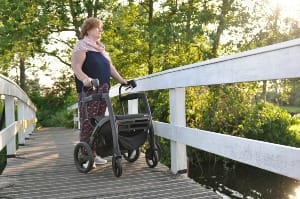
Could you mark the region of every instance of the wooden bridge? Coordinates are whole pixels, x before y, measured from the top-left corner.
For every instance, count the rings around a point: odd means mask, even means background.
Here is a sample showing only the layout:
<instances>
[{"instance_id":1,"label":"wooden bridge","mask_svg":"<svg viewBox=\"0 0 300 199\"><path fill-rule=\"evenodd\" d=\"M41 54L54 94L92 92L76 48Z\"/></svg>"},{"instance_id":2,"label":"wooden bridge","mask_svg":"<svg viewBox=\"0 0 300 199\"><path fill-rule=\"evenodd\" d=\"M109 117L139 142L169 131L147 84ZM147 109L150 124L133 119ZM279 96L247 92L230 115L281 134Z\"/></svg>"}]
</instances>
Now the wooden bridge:
<instances>
[{"instance_id":1,"label":"wooden bridge","mask_svg":"<svg viewBox=\"0 0 300 199\"><path fill-rule=\"evenodd\" d=\"M73 156L74 145L78 142L79 130L59 128L49 128L40 130L32 134L26 144L26 146L22 146L17 152L16 158L12 158L8 159L8 165L4 172L0 177L0 198L18 198L22 199L43 198L76 198L80 199L85 198L140 198L221 198L216 193L201 186L187 177L178 175L172 175L166 166L160 165L154 169L150 169L145 162L145 158L141 157L137 162L131 163L127 163L123 160L123 174L120 178L116 178L113 173L111 166L111 158L106 158L109 162L103 166L99 166L87 174L79 173L74 165Z\"/></svg>"},{"instance_id":2,"label":"wooden bridge","mask_svg":"<svg viewBox=\"0 0 300 199\"><path fill-rule=\"evenodd\" d=\"M10 158L6 169L0 178L0 198L32 198L36 197L51 198L118 198L122 197L133 198L148 198L152 197L169 198L218 198L219 196L211 190L206 190L185 176L177 174L187 169L186 146L187 145L285 176L295 179L300 180L300 148L291 147L232 136L186 127L185 102L185 87L243 82L293 78L300 78L300 64L299 60L300 48L300 38L290 41L249 51L225 57L197 63L165 71L136 79L138 86L131 92L165 89L169 89L170 123L154 122L155 134L171 140L171 170L161 165L154 169L147 168L143 158L135 164L124 163L124 175L120 178L115 178L112 173L111 164L93 170L88 174L81 174L76 171L72 158L73 148L78 136L78 130L56 129L46 129L33 133L36 120L34 107L24 92L15 84L4 77L0 75L0 94L5 96L5 116L6 128L0 131L0 150L7 146L7 154ZM129 113L135 113L138 108L137 100L130 100L128 104ZM117 96L117 89L113 88L110 93L111 97ZM22 146L16 151L16 138ZM14 107L17 107L17 118L15 118ZM74 105L73 109L78 106Z\"/></svg>"}]
</instances>

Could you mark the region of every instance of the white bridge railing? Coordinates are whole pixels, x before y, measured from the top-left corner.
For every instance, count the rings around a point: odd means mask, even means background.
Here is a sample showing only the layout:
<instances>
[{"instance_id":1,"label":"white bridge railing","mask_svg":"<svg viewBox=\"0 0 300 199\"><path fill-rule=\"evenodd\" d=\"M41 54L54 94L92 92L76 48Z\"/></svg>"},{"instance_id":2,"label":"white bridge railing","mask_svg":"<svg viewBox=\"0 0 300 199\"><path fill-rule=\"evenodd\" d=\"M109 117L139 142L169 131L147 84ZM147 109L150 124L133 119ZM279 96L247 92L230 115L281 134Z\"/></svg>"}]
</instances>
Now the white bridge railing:
<instances>
[{"instance_id":1,"label":"white bridge railing","mask_svg":"<svg viewBox=\"0 0 300 199\"><path fill-rule=\"evenodd\" d=\"M16 137L18 137L18 142L21 146L25 144L25 140L33 131L35 127L36 119L36 109L32 102L23 90L15 83L4 76L0 74L0 100L4 100L5 116L5 128L0 131L0 151L7 145L7 155L11 157L16 156Z\"/></svg>"},{"instance_id":2,"label":"white bridge railing","mask_svg":"<svg viewBox=\"0 0 300 199\"><path fill-rule=\"evenodd\" d=\"M186 146L187 145L212 153L263 169L295 179L300 179L300 148L291 147L228 135L186 127L185 102L185 87L208 85L255 81L289 78L300 78L300 39L296 39L290 41L277 44L224 57L214 59L176 68L136 79L138 86L130 92L146 91L164 89L169 89L170 119L170 124L154 121L155 134L171 140L171 171L178 174L178 171L187 169ZM129 108L133 113L137 108L137 101L129 103ZM110 94L112 97L118 95L118 87L116 86L111 89ZM76 103L72 108L77 108Z\"/></svg>"}]
</instances>

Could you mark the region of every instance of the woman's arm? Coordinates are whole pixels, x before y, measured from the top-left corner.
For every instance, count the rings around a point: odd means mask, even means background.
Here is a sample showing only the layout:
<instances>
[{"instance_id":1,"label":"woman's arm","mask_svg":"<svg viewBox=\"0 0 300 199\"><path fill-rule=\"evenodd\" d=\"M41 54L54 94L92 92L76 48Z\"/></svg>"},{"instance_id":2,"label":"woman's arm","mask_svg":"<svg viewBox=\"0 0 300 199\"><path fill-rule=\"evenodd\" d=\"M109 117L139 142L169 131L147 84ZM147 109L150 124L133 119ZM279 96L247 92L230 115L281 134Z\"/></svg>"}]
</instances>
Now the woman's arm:
<instances>
[{"instance_id":1,"label":"woman's arm","mask_svg":"<svg viewBox=\"0 0 300 199\"><path fill-rule=\"evenodd\" d=\"M82 70L82 66L86 57L86 52L84 51L78 51L74 53L73 52L72 57L71 64L73 71L78 79L83 82L84 86L88 87L92 86L91 82L91 78L86 75Z\"/></svg>"},{"instance_id":2,"label":"woman's arm","mask_svg":"<svg viewBox=\"0 0 300 199\"><path fill-rule=\"evenodd\" d=\"M122 78L122 77L118 72L115 67L111 64L110 63L111 72L111 76L118 82L122 84L127 84L127 81Z\"/></svg>"}]
</instances>

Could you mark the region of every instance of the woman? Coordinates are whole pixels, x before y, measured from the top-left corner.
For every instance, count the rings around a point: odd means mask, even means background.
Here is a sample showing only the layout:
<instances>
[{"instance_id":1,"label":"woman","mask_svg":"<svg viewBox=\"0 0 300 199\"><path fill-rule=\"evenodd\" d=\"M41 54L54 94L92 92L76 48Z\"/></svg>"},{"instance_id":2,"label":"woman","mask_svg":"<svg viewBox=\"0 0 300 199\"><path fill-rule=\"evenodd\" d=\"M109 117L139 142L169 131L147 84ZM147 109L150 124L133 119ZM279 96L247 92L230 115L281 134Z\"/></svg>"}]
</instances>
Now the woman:
<instances>
[{"instance_id":1,"label":"woman","mask_svg":"<svg viewBox=\"0 0 300 199\"><path fill-rule=\"evenodd\" d=\"M97 101L88 103L86 108L82 104L82 92L84 88L87 95L97 92L108 92L110 85L110 75L118 82L122 84L127 84L127 81L123 79L116 69L113 65L108 53L105 50L104 45L100 42L102 31L102 23L99 19L91 17L85 20L81 27L81 31L80 40L78 40L74 47L72 55L72 66L75 76L76 88L78 95L78 102L80 118L80 141L88 142L92 132L93 128L88 118L98 115L105 115L106 105L105 101ZM105 164L107 161L98 156L94 150L94 164ZM100 81L100 87L96 90L88 89L92 87L91 80L96 78ZM89 111L85 112L84 108L85 108Z\"/></svg>"}]
</instances>

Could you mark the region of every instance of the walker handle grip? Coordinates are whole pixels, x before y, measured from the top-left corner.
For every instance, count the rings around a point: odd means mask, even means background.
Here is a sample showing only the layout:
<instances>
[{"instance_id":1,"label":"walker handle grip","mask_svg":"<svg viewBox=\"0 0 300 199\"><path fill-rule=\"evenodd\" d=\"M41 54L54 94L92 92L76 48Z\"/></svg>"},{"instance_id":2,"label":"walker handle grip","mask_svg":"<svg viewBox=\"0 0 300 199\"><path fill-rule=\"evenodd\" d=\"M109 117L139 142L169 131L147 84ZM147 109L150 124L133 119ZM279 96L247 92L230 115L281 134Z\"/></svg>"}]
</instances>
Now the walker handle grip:
<instances>
[{"instance_id":1,"label":"walker handle grip","mask_svg":"<svg viewBox=\"0 0 300 199\"><path fill-rule=\"evenodd\" d=\"M137 86L136 81L132 79L133 80L129 80L127 85L132 86L130 87L135 88Z\"/></svg>"},{"instance_id":2,"label":"walker handle grip","mask_svg":"<svg viewBox=\"0 0 300 199\"><path fill-rule=\"evenodd\" d=\"M93 91L94 90L99 87L100 84L98 79L93 79L92 78L91 83L93 87Z\"/></svg>"}]
</instances>

